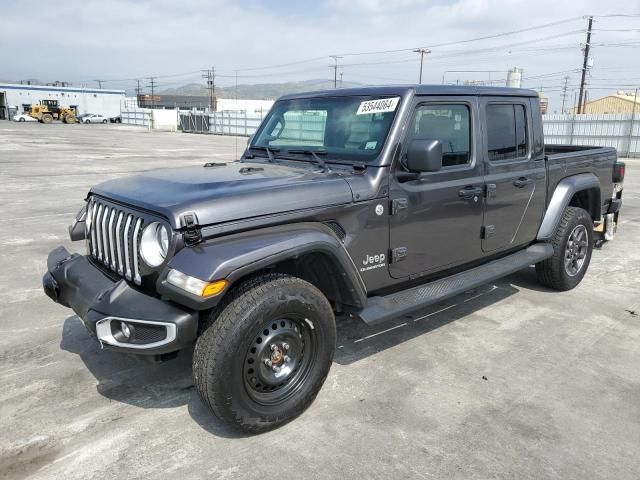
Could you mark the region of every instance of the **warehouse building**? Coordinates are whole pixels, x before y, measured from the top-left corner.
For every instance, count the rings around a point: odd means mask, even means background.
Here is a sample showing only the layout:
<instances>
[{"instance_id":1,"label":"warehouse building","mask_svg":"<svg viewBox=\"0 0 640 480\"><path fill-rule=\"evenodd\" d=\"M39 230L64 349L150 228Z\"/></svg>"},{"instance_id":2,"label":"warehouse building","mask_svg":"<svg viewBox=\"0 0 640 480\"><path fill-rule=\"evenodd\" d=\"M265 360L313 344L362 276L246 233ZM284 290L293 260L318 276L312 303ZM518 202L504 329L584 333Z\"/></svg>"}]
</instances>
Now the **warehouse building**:
<instances>
[{"instance_id":1,"label":"warehouse building","mask_svg":"<svg viewBox=\"0 0 640 480\"><path fill-rule=\"evenodd\" d=\"M588 114L600 114L623 113L631 113L634 111L640 114L640 97L636 97L635 93L626 93L622 91L618 91L615 95L611 95L589 101L584 104L584 109L583 113ZM573 113L576 113L577 109L573 108Z\"/></svg>"},{"instance_id":2,"label":"warehouse building","mask_svg":"<svg viewBox=\"0 0 640 480\"><path fill-rule=\"evenodd\" d=\"M91 88L12 84L0 84L0 120L10 119L17 113L28 111L31 105L39 103L44 100L57 100L61 107L75 108L78 114L91 113L111 117L119 115L125 99L125 90L93 89Z\"/></svg>"},{"instance_id":3,"label":"warehouse building","mask_svg":"<svg viewBox=\"0 0 640 480\"><path fill-rule=\"evenodd\" d=\"M183 95L163 94L157 94L152 97L151 95L140 95L138 98L138 106L142 108L157 108L187 110L198 110L203 111L209 108L210 98L207 96ZM266 114L274 103L274 100L247 99L221 98L216 98L216 111L245 111L249 113L257 113Z\"/></svg>"}]
</instances>

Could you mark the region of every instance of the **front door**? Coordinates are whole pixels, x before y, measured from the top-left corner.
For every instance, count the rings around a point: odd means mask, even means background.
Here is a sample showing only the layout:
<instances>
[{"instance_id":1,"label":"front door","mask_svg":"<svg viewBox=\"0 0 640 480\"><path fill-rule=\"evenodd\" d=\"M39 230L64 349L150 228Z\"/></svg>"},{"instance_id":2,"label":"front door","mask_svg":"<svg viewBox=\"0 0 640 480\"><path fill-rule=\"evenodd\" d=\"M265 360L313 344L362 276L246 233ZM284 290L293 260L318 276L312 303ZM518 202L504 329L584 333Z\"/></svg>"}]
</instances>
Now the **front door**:
<instances>
[{"instance_id":1,"label":"front door","mask_svg":"<svg viewBox=\"0 0 640 480\"><path fill-rule=\"evenodd\" d=\"M513 98L497 97L482 99L481 104L482 117L485 127L485 146L483 153L485 157L487 193L482 246L484 252L494 252L520 246L531 241L535 238L541 215L544 210L545 196L545 166L543 152L539 149L532 149L533 137L531 103L527 98Z\"/></svg>"},{"instance_id":2,"label":"front door","mask_svg":"<svg viewBox=\"0 0 640 480\"><path fill-rule=\"evenodd\" d=\"M475 156L476 146L480 139L473 133L478 131L479 120L476 97L416 97L411 123L408 125L399 160L394 166L390 183L391 212L390 221L390 236L391 256L389 266L393 278L418 277L479 258L482 254L480 237L484 200L484 185L482 159ZM435 139L440 141L443 147L443 168L437 172L423 173L419 178L408 180L402 178L403 166L408 144L415 139Z\"/></svg>"}]
</instances>

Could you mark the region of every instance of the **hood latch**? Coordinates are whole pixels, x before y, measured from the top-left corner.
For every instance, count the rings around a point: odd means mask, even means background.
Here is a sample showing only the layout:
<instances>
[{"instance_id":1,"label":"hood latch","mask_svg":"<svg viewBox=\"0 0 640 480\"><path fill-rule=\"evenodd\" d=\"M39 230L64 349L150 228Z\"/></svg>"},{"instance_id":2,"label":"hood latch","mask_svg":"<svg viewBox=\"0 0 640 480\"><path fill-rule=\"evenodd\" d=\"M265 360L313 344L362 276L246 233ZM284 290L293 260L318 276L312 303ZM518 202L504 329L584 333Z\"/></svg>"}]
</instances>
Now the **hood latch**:
<instances>
[{"instance_id":1,"label":"hood latch","mask_svg":"<svg viewBox=\"0 0 640 480\"><path fill-rule=\"evenodd\" d=\"M183 236L186 245L192 246L201 242L202 241L202 237L200 229L197 224L197 218L194 212L190 212L182 215L182 225L185 229Z\"/></svg>"}]
</instances>

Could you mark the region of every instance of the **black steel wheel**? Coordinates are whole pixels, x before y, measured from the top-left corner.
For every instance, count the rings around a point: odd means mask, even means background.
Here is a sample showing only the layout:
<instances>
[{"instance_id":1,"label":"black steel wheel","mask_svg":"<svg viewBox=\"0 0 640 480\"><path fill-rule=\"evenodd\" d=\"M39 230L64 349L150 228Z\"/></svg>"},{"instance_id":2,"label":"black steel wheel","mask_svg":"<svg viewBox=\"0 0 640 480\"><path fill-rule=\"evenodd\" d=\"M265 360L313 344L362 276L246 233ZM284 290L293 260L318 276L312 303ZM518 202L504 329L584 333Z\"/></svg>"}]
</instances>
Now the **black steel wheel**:
<instances>
[{"instance_id":1,"label":"black steel wheel","mask_svg":"<svg viewBox=\"0 0 640 480\"><path fill-rule=\"evenodd\" d=\"M278 404L294 394L305 381L308 375L313 362L317 348L317 337L313 328L309 326L303 318L291 314L291 318L278 318L267 322L255 332L255 340L245 356L245 369L244 374L245 388L253 400L263 405Z\"/></svg>"},{"instance_id":2,"label":"black steel wheel","mask_svg":"<svg viewBox=\"0 0 640 480\"><path fill-rule=\"evenodd\" d=\"M536 273L539 281L543 284L554 289L563 291L571 289L577 286L585 275L589 265L593 246L593 224L590 214L583 209L576 207L567 207L556 229L552 242L554 253L552 257L536 265Z\"/></svg>"},{"instance_id":3,"label":"black steel wheel","mask_svg":"<svg viewBox=\"0 0 640 480\"><path fill-rule=\"evenodd\" d=\"M235 428L244 432L257 433L269 430L288 422L299 415L312 403L328 374L334 354L336 337L335 319L329 302L317 288L304 280L284 274L267 274L247 281L228 293L219 308L213 312L196 343L193 360L194 381L201 398L214 414Z\"/></svg>"}]
</instances>

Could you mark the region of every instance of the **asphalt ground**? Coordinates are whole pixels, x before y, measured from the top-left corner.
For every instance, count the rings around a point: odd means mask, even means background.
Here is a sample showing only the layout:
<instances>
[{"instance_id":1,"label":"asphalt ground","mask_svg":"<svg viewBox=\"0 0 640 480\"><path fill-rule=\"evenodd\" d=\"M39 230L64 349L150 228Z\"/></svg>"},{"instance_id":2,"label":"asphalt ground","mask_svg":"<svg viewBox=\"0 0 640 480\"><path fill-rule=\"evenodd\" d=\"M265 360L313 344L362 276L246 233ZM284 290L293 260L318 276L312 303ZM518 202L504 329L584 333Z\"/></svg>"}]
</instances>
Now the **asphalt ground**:
<instances>
[{"instance_id":1,"label":"asphalt ground","mask_svg":"<svg viewBox=\"0 0 640 480\"><path fill-rule=\"evenodd\" d=\"M47 253L59 244L81 253L84 246L69 241L66 230L91 184L145 170L235 159L247 140L241 138L148 131L119 125L48 125L0 122L0 298L0 479L98 479L363 478L485 478L637 479L640 474L640 200L640 160L628 160L622 220L616 239L594 253L587 276L578 288L561 294L538 286L531 268L378 328L369 328L348 319L339 320L337 353L330 375L312 407L298 419L280 429L258 436L239 436L209 414L193 388L189 350L167 363L155 364L100 349L71 310L51 302L40 289Z\"/></svg>"}]
</instances>

